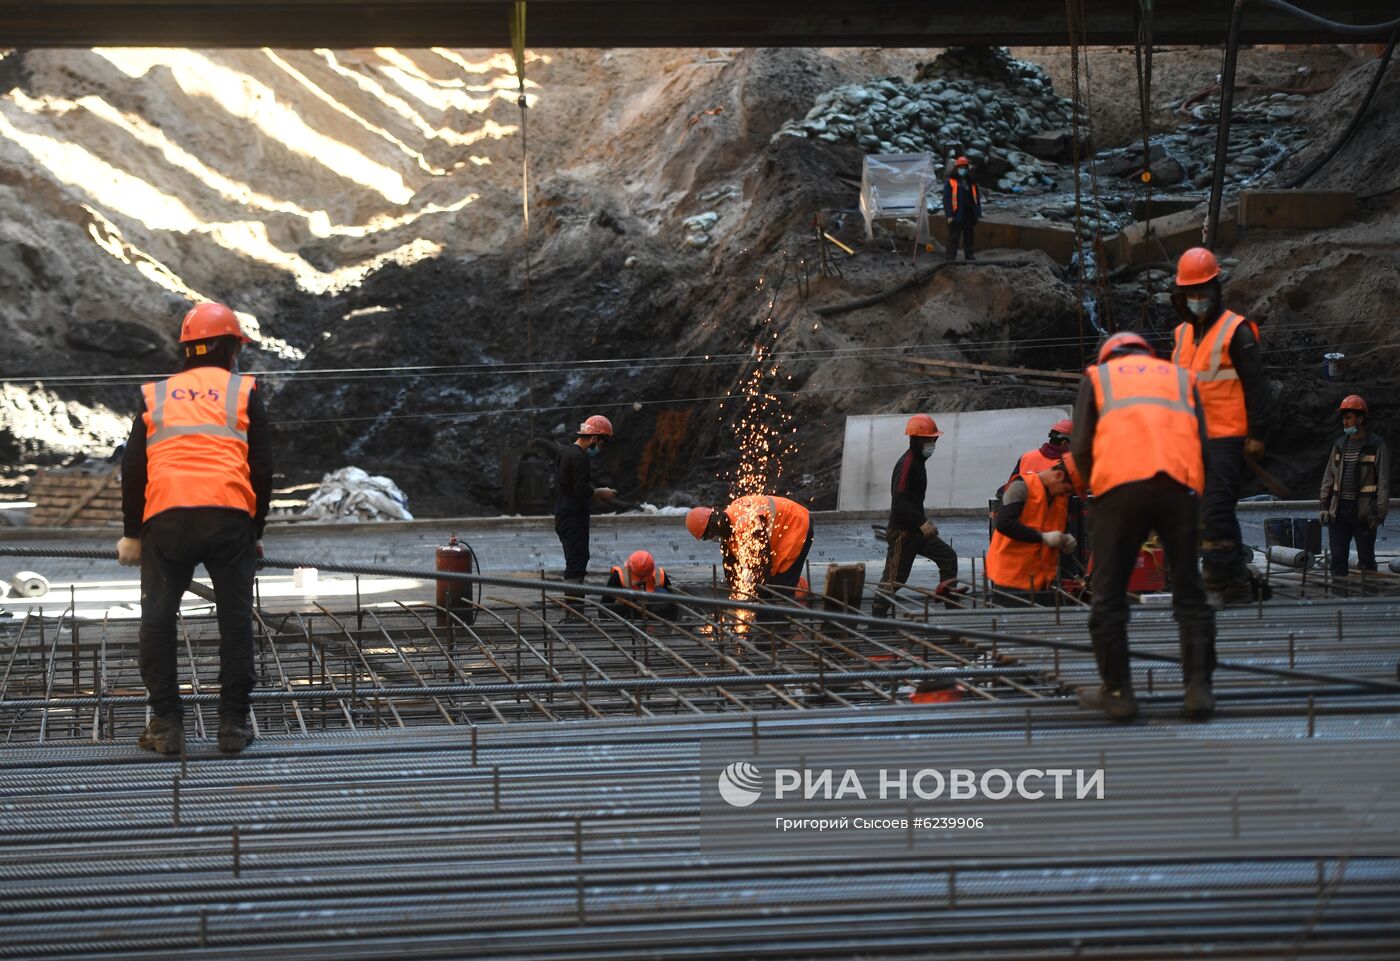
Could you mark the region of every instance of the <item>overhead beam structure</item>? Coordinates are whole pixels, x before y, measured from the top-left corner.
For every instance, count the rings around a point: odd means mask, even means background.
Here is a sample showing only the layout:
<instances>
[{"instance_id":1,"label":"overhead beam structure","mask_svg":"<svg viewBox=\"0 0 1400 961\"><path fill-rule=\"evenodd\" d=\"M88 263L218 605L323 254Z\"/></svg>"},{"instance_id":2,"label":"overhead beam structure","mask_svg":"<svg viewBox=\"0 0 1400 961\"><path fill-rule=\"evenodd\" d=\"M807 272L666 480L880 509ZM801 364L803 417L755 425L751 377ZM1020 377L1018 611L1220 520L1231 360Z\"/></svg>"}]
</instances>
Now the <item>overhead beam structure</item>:
<instances>
[{"instance_id":1,"label":"overhead beam structure","mask_svg":"<svg viewBox=\"0 0 1400 961\"><path fill-rule=\"evenodd\" d=\"M975 44L1018 45L1068 45L1066 6L1058 0L1013 0L995 5L897 0L706 0L529 0L527 41L535 48L858 46L932 47ZM0 0L0 47L172 46L289 48L394 46L508 48L510 0L125 0ZM1157 5L1153 30L1155 44L1221 44L1226 36L1231 4L1220 0L1178 0ZM1248 12L1242 39L1246 43L1317 43L1331 40L1308 23L1259 5ZM1082 40L1092 44L1130 44L1135 39L1134 2L1085 4ZM1339 0L1325 4L1326 17L1354 24L1380 23L1395 16L1394 0ZM1386 40L1379 31L1375 37L1348 37L1354 42Z\"/></svg>"}]
</instances>

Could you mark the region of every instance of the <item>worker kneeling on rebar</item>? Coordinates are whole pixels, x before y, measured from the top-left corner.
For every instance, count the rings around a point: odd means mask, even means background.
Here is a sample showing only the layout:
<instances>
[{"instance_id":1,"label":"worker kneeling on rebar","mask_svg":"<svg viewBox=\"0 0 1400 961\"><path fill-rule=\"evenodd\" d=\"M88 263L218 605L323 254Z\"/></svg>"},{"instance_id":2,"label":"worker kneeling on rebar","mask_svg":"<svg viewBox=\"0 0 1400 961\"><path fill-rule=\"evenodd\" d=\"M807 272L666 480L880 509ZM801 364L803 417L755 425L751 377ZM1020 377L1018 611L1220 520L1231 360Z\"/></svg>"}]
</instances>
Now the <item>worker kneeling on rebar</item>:
<instances>
[{"instance_id":1,"label":"worker kneeling on rebar","mask_svg":"<svg viewBox=\"0 0 1400 961\"><path fill-rule=\"evenodd\" d=\"M624 565L613 566L606 586L656 594L658 598L641 601L605 596L602 602L628 616L642 617L649 613L668 620L674 620L678 609L675 601L669 599L674 585L663 568L656 564L654 557L649 551L639 550L631 554Z\"/></svg>"},{"instance_id":2,"label":"worker kneeling on rebar","mask_svg":"<svg viewBox=\"0 0 1400 961\"><path fill-rule=\"evenodd\" d=\"M1073 535L1065 532L1070 497L1075 487L1072 481L1075 469L1072 455L1067 454L1048 469L1022 472L1005 488L986 562L987 577L996 590L994 601L1003 606L1054 604L1061 554L1073 554L1079 545Z\"/></svg>"},{"instance_id":3,"label":"worker kneeling on rebar","mask_svg":"<svg viewBox=\"0 0 1400 961\"><path fill-rule=\"evenodd\" d=\"M134 422L122 464L124 535L116 546L121 564L141 567L140 671L148 692L152 716L138 742L141 747L165 754L179 754L184 746L183 709L180 697L176 624L180 603L198 564L204 564L214 588L220 637L219 749L240 752L253 738L249 721L250 695L256 681L252 621L254 579L261 537L270 504L273 472L268 421L253 377L236 373L236 359L246 341L234 311L219 303L202 303L187 313L180 332L185 369L168 379L142 385L143 407Z\"/></svg>"},{"instance_id":4,"label":"worker kneeling on rebar","mask_svg":"<svg viewBox=\"0 0 1400 961\"><path fill-rule=\"evenodd\" d=\"M773 588L795 598L813 539L813 527L808 509L788 498L765 495L748 495L736 499L723 509L700 506L689 511L686 518L687 530L699 540L720 541L726 578L730 587Z\"/></svg>"},{"instance_id":5,"label":"worker kneeling on rebar","mask_svg":"<svg viewBox=\"0 0 1400 961\"><path fill-rule=\"evenodd\" d=\"M1207 599L1198 565L1202 492L1205 486L1206 423L1194 373L1159 358L1140 335L1125 332L1111 336L1100 349L1098 365L1087 369L1076 403L1072 455L1079 480L1087 479L1096 496L1092 516L1092 605L1088 625L1103 686L1079 690L1080 704L1122 721L1135 717L1138 710L1131 679L1127 629L1129 618L1127 586L1143 542L1156 530L1171 571L1174 617L1178 624L1186 714L1196 717L1208 716L1216 705L1210 681L1215 664L1215 614Z\"/></svg>"}]
</instances>

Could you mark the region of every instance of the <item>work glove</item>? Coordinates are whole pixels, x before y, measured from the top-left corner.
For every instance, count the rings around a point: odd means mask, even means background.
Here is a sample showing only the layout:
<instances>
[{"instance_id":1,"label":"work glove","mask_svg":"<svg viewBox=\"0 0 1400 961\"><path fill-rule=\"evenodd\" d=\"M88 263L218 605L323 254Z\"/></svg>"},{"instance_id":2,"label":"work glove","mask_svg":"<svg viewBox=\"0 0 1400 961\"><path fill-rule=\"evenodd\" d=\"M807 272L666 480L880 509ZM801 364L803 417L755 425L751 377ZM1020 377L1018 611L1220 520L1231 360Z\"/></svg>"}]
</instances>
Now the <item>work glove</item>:
<instances>
[{"instance_id":1,"label":"work glove","mask_svg":"<svg viewBox=\"0 0 1400 961\"><path fill-rule=\"evenodd\" d=\"M931 519L920 526L920 532L927 538L932 538L937 536L939 528Z\"/></svg>"},{"instance_id":2,"label":"work glove","mask_svg":"<svg viewBox=\"0 0 1400 961\"><path fill-rule=\"evenodd\" d=\"M137 538L123 537L116 543L116 549L118 560L121 565L130 567L139 566L141 559L141 541Z\"/></svg>"},{"instance_id":3,"label":"work glove","mask_svg":"<svg viewBox=\"0 0 1400 961\"><path fill-rule=\"evenodd\" d=\"M1066 554L1071 554L1075 552L1078 546L1077 539L1071 534L1065 533L1062 538L1060 548L1061 553Z\"/></svg>"},{"instance_id":4,"label":"work glove","mask_svg":"<svg viewBox=\"0 0 1400 961\"><path fill-rule=\"evenodd\" d=\"M1250 438L1245 441L1244 448L1244 455L1256 461L1261 460L1265 455L1265 445L1264 441L1254 438Z\"/></svg>"},{"instance_id":5,"label":"work glove","mask_svg":"<svg viewBox=\"0 0 1400 961\"><path fill-rule=\"evenodd\" d=\"M599 500L605 502L609 501L615 498L617 493L615 489L603 487L595 489L594 493L594 497Z\"/></svg>"},{"instance_id":6,"label":"work glove","mask_svg":"<svg viewBox=\"0 0 1400 961\"><path fill-rule=\"evenodd\" d=\"M1061 549L1067 535L1059 531L1048 531L1041 534L1043 544L1053 549Z\"/></svg>"}]
</instances>

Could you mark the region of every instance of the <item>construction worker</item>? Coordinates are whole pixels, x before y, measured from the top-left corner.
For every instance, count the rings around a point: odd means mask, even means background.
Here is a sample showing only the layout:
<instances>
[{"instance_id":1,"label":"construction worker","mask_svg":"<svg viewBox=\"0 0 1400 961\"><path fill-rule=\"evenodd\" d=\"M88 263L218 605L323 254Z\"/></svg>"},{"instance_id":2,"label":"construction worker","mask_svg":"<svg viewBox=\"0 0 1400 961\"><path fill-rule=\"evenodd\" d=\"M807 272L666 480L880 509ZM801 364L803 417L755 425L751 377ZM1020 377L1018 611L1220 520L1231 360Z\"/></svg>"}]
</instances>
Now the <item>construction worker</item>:
<instances>
[{"instance_id":1,"label":"construction worker","mask_svg":"<svg viewBox=\"0 0 1400 961\"><path fill-rule=\"evenodd\" d=\"M1017 477L1026 472L1038 473L1054 466L1069 452L1073 426L1072 420L1063 417L1050 428L1046 442L1034 449L1023 453L1018 459L1007 481L997 493L1000 498L1006 489Z\"/></svg>"},{"instance_id":2,"label":"construction worker","mask_svg":"<svg viewBox=\"0 0 1400 961\"><path fill-rule=\"evenodd\" d=\"M944 180L943 205L947 225L948 241L946 260L955 260L961 236L966 261L975 261L974 228L981 215L982 207L979 190L973 174L971 162L966 156L960 156L956 159L952 175Z\"/></svg>"},{"instance_id":3,"label":"construction worker","mask_svg":"<svg viewBox=\"0 0 1400 961\"><path fill-rule=\"evenodd\" d=\"M720 541L722 549L724 570L730 586L743 583L748 573L753 575L755 588L765 586L780 588L796 597L804 565L813 541L813 527L808 509L788 498L766 495L748 495L737 498L722 510L709 507L691 508L686 517L686 527L696 539Z\"/></svg>"},{"instance_id":4,"label":"construction worker","mask_svg":"<svg viewBox=\"0 0 1400 961\"><path fill-rule=\"evenodd\" d=\"M1054 588L1059 577L1061 555L1074 553L1078 546L1077 538L1065 531L1069 502L1074 487L1070 479L1073 468L1073 455L1067 455L1042 471L1025 471L1007 486L997 518L996 529L986 560L987 578L998 590L998 604L1054 604Z\"/></svg>"},{"instance_id":5,"label":"construction worker","mask_svg":"<svg viewBox=\"0 0 1400 961\"><path fill-rule=\"evenodd\" d=\"M667 595L671 594L672 584L664 569L656 565L654 557L649 551L639 550L631 553L624 565L612 566L607 586ZM641 607L665 619L674 620L677 610L676 602L659 598L655 601L640 602ZM639 603L634 601L629 603L613 597L603 597L603 604L620 608L622 613L639 617L641 612L631 605Z\"/></svg>"},{"instance_id":6,"label":"construction worker","mask_svg":"<svg viewBox=\"0 0 1400 961\"><path fill-rule=\"evenodd\" d=\"M183 711L180 695L176 622L181 600L199 563L204 565L215 592L220 641L218 746L224 752L240 752L253 738L248 716L255 677L252 614L255 569L272 490L271 445L268 420L253 377L236 373L239 350L247 340L233 311L219 303L200 303L184 316L179 339L184 354L183 369L169 378L142 385L142 403L125 448L122 471L124 535L116 544L120 564L141 567L140 671L149 695L150 719L138 742L141 747L165 754L180 754L184 744Z\"/></svg>"},{"instance_id":7,"label":"construction worker","mask_svg":"<svg viewBox=\"0 0 1400 961\"><path fill-rule=\"evenodd\" d=\"M1075 406L1071 478L1082 493L1086 480L1095 493L1092 530L1092 606L1088 624L1103 687L1079 690L1080 704L1124 721L1138 713L1129 667L1127 586L1144 540L1155 530L1164 548L1172 579L1174 617L1178 625L1186 714L1204 718L1215 708L1210 678L1215 665L1215 610L1208 604L1197 565L1201 495L1205 482L1206 419L1193 373L1157 358L1150 345L1136 333L1117 333L1103 343L1096 366L1087 369Z\"/></svg>"},{"instance_id":8,"label":"construction worker","mask_svg":"<svg viewBox=\"0 0 1400 961\"><path fill-rule=\"evenodd\" d=\"M1257 325L1223 307L1219 265L1211 251L1198 246L1187 251L1179 258L1173 303L1182 319L1175 331L1173 362L1195 373L1203 404L1208 433L1205 491L1203 501L1202 565L1205 587L1224 603L1246 602L1267 593L1267 586L1249 572L1236 507L1245 477L1245 457L1256 461L1264 456L1264 429L1268 399Z\"/></svg>"},{"instance_id":9,"label":"construction worker","mask_svg":"<svg viewBox=\"0 0 1400 961\"><path fill-rule=\"evenodd\" d=\"M1384 440L1367 427L1369 408L1360 395L1349 395L1338 405L1344 430L1331 449L1321 485L1319 518L1324 525L1330 525L1329 534L1332 573L1340 577L1348 574L1351 541L1355 540L1360 569L1376 571L1375 545L1378 528L1383 525L1387 514L1390 488L1389 454Z\"/></svg>"},{"instance_id":10,"label":"construction worker","mask_svg":"<svg viewBox=\"0 0 1400 961\"><path fill-rule=\"evenodd\" d=\"M566 558L563 580L576 583L585 582L590 554L590 521L591 505L595 502L606 502L616 497L616 491L606 487L596 488L592 485L590 463L613 437L613 427L606 416L594 414L580 424L573 444L565 446L559 456L556 478L555 528Z\"/></svg>"},{"instance_id":11,"label":"construction worker","mask_svg":"<svg viewBox=\"0 0 1400 961\"><path fill-rule=\"evenodd\" d=\"M892 596L908 579L916 556L922 556L935 562L939 570L940 583L936 593L945 596L956 588L958 558L953 549L938 536L938 526L927 515L924 506L927 484L926 462L932 455L941 432L930 415L919 413L909 418L904 429L910 445L896 462L892 473L890 514L886 529L887 553L879 589L872 604L872 614L877 617L888 617L892 608Z\"/></svg>"}]
</instances>

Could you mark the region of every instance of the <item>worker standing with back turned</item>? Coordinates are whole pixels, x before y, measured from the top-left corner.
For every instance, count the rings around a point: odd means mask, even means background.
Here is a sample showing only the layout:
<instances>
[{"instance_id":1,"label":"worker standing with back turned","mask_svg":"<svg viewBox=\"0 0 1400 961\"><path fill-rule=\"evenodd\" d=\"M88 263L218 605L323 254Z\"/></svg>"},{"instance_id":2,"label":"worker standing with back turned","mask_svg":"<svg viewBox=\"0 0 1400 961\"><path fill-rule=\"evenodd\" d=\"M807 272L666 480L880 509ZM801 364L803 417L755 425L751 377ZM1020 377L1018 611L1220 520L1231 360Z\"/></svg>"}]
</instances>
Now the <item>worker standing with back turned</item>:
<instances>
[{"instance_id":1,"label":"worker standing with back turned","mask_svg":"<svg viewBox=\"0 0 1400 961\"><path fill-rule=\"evenodd\" d=\"M1143 543L1154 529L1161 540L1171 572L1174 617L1178 625L1184 692L1184 711L1191 717L1207 717L1216 705L1210 681L1215 665L1215 614L1207 600L1197 566L1201 493L1205 484L1206 421L1193 373L1157 358L1142 336L1127 332L1113 335L1101 346L1098 365L1087 369L1076 403L1072 455L1080 489L1087 479L1096 497L1092 515L1092 604L1088 625L1103 686L1079 689L1080 704L1122 721L1135 717L1138 709L1131 681L1127 628L1129 619L1127 585Z\"/></svg>"},{"instance_id":2,"label":"worker standing with back turned","mask_svg":"<svg viewBox=\"0 0 1400 961\"><path fill-rule=\"evenodd\" d=\"M1264 456L1264 429L1268 399L1257 325L1223 307L1219 264L1210 250L1198 246L1187 251L1179 258L1173 303L1182 319L1176 330L1172 362L1194 373L1202 399L1208 434L1205 490L1203 500L1202 564L1205 587L1224 603L1246 602L1268 594L1267 586L1248 571L1236 509L1244 480L1246 457L1256 461Z\"/></svg>"},{"instance_id":3,"label":"worker standing with back turned","mask_svg":"<svg viewBox=\"0 0 1400 961\"><path fill-rule=\"evenodd\" d=\"M135 419L124 455L122 471L124 535L116 546L121 564L141 567L140 671L149 695L151 718L139 739L140 746L164 754L180 754L184 744L183 711L179 691L177 620L180 602L199 563L207 570L215 593L220 642L218 746L224 752L239 752L254 738L249 721L250 695L256 681L252 621L254 582L259 546L270 503L273 471L268 421L253 377L236 373L238 353L247 340L233 311L219 303L201 303L186 314L180 331L185 368L170 378L142 385L142 409Z\"/></svg>"},{"instance_id":4,"label":"worker standing with back turned","mask_svg":"<svg viewBox=\"0 0 1400 961\"><path fill-rule=\"evenodd\" d=\"M596 414L589 417L578 427L575 443L565 446L559 457L556 478L555 528L565 556L563 580L574 583L584 583L590 558L590 525L591 505L596 501L605 502L614 498L616 492L610 488L596 488L592 485L590 465L613 435L613 428L608 418ZM582 594L569 594L576 600Z\"/></svg>"}]
</instances>

